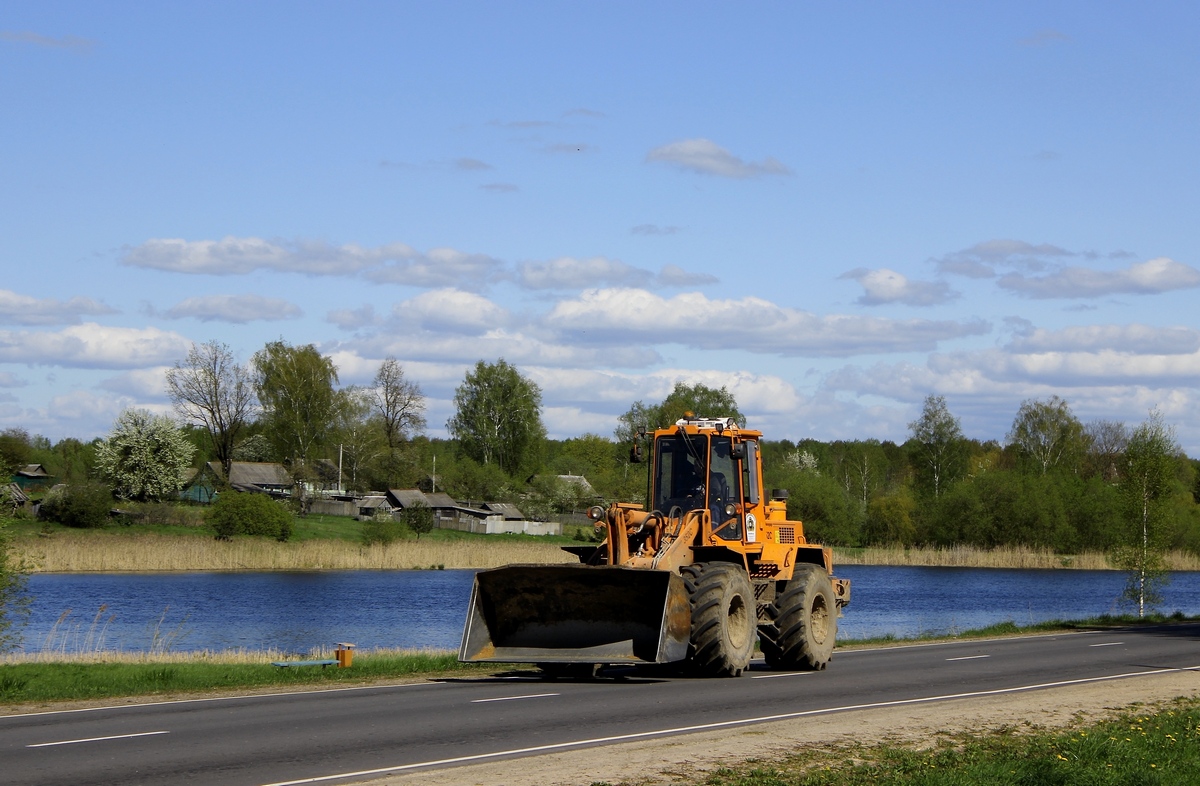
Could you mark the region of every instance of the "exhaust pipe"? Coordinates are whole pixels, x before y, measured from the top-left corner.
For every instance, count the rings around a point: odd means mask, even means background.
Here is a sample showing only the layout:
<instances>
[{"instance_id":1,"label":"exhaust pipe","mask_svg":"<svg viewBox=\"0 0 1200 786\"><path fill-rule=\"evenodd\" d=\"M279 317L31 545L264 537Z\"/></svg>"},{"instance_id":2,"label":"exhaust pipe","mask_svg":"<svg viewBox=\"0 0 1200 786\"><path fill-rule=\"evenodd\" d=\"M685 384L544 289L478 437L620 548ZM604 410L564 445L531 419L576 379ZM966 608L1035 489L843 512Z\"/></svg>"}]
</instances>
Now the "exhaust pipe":
<instances>
[{"instance_id":1,"label":"exhaust pipe","mask_svg":"<svg viewBox=\"0 0 1200 786\"><path fill-rule=\"evenodd\" d=\"M476 573L458 659L463 662L557 663L617 664L622 663L665 663L683 660L687 654L691 621L690 601L681 575L668 571L629 568L616 566L548 565L512 565Z\"/></svg>"}]
</instances>

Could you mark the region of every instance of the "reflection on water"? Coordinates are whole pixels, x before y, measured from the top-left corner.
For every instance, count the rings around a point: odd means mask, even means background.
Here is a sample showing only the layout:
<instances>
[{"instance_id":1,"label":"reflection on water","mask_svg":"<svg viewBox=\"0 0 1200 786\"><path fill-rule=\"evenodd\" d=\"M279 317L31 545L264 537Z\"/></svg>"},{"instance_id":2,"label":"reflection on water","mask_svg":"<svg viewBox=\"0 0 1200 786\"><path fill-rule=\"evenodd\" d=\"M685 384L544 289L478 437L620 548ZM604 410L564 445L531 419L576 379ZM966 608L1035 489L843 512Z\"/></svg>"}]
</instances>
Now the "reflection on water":
<instances>
[{"instance_id":1,"label":"reflection on water","mask_svg":"<svg viewBox=\"0 0 1200 786\"><path fill-rule=\"evenodd\" d=\"M53 649L175 650L274 649L299 652L345 640L364 647L457 649L474 572L468 570L438 571L355 571L155 574L37 574L31 577L32 613L23 635L25 652ZM1010 620L1022 625L1056 618L1076 619L1124 611L1116 602L1124 583L1124 574L1102 571L843 566L836 573L853 581L853 601L839 622L839 638L908 637L923 633L950 633ZM1165 590L1162 611L1200 614L1200 573L1177 573Z\"/></svg>"}]
</instances>

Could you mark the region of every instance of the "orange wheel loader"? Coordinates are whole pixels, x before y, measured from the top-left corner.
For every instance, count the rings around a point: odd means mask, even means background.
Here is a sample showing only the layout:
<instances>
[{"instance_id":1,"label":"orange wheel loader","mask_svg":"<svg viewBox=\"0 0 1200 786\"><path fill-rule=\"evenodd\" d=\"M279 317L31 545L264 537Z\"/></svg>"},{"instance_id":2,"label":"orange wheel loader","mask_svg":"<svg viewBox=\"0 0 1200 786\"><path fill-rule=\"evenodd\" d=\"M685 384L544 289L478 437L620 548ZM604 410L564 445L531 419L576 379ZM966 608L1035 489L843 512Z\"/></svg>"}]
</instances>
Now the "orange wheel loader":
<instances>
[{"instance_id":1,"label":"orange wheel loader","mask_svg":"<svg viewBox=\"0 0 1200 786\"><path fill-rule=\"evenodd\" d=\"M563 547L578 556L580 565L510 565L476 574L459 654L460 662L535 663L551 676L592 674L603 664L678 663L697 676L739 676L751 661L756 635L768 667L786 670L823 670L831 660L841 608L850 602L850 581L833 578L831 549L806 542L802 522L787 520L785 490L764 495L759 431L740 428L733 418L701 418L688 415L673 426L652 432L648 505L621 503L593 507L587 514L607 536L598 546ZM640 442L635 441L630 460L641 459Z\"/></svg>"}]
</instances>

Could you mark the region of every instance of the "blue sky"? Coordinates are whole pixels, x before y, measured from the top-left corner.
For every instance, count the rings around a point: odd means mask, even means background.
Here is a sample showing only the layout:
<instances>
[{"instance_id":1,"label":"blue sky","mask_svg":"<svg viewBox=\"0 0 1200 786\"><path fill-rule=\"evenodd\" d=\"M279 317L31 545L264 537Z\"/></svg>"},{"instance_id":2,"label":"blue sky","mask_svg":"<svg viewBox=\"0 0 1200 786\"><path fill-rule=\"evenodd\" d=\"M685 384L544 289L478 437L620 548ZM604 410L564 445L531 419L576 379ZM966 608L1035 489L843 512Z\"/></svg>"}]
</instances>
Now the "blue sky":
<instances>
[{"instance_id":1,"label":"blue sky","mask_svg":"<svg viewBox=\"0 0 1200 786\"><path fill-rule=\"evenodd\" d=\"M634 400L660 401L678 380L730 387L751 424L775 438L904 440L926 394L944 395L970 437L1003 440L1022 400L1062 395L1080 418L1139 422L1157 406L1191 455L1200 455L1200 188L1200 7L1193 3L215 3L0 3L0 424L56 438L102 436L126 406L168 411L162 374L196 342L223 340L245 361L271 339L314 344L336 361L342 384L368 384L384 357L395 356L428 396L429 434L444 435L454 389L473 362L504 357L541 385L550 435L607 434Z\"/></svg>"}]
</instances>

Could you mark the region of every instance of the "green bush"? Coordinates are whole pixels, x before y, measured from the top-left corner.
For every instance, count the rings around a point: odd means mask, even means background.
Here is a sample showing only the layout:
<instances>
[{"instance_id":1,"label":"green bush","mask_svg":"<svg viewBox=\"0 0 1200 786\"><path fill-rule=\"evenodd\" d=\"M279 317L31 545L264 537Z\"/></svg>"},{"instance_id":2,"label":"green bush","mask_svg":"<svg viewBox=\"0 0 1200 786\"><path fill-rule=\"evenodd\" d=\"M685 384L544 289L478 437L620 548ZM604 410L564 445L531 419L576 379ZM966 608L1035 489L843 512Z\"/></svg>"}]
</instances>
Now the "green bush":
<instances>
[{"instance_id":1,"label":"green bush","mask_svg":"<svg viewBox=\"0 0 1200 786\"><path fill-rule=\"evenodd\" d=\"M292 516L284 506L266 495L228 491L218 495L217 499L206 515L206 520L219 540L228 540L237 535L269 536L281 541L287 541L292 533Z\"/></svg>"},{"instance_id":2,"label":"green bush","mask_svg":"<svg viewBox=\"0 0 1200 786\"><path fill-rule=\"evenodd\" d=\"M362 538L364 545L380 544L386 546L402 537L403 525L399 522L393 519L389 515L381 515L363 523Z\"/></svg>"},{"instance_id":3,"label":"green bush","mask_svg":"<svg viewBox=\"0 0 1200 786\"><path fill-rule=\"evenodd\" d=\"M418 503L408 508L404 509L401 515L401 522L416 535L418 542L421 535L429 533L434 529L435 521L432 509L426 505Z\"/></svg>"},{"instance_id":4,"label":"green bush","mask_svg":"<svg viewBox=\"0 0 1200 786\"><path fill-rule=\"evenodd\" d=\"M84 482L53 490L47 494L40 507L39 514L42 519L58 522L66 526L78 528L102 528L107 524L113 501L110 490L102 484L91 482Z\"/></svg>"}]
</instances>

